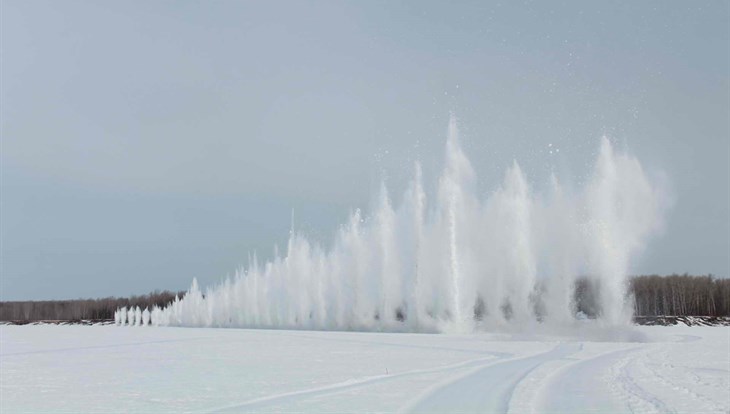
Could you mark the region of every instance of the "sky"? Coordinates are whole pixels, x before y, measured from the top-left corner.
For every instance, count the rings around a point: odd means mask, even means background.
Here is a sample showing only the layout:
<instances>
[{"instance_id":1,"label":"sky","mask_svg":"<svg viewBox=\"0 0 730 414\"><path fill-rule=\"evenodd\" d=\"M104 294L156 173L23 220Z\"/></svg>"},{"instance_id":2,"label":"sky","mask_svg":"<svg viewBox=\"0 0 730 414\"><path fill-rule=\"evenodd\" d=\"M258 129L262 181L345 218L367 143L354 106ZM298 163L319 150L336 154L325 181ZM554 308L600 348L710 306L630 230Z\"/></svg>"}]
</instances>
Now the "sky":
<instances>
[{"instance_id":1,"label":"sky","mask_svg":"<svg viewBox=\"0 0 730 414\"><path fill-rule=\"evenodd\" d=\"M249 253L270 258L274 245L285 246L291 226L326 245L354 208L369 209L383 179L395 198L404 188L418 159L423 165L425 182L432 182L440 171L450 113L458 116L464 148L480 178L479 187L486 195L499 182L505 169L516 159L537 189L554 173L578 183L584 180L604 135L639 159L649 174L667 183L672 195L662 234L653 238L631 269L634 274L707 273L730 277L730 5L726 1L554 2L295 1L253 2L132 1L124 2L1 0L0 300L34 300L143 294L156 289L182 290L196 277L202 285L214 283L247 263Z\"/></svg>"}]
</instances>

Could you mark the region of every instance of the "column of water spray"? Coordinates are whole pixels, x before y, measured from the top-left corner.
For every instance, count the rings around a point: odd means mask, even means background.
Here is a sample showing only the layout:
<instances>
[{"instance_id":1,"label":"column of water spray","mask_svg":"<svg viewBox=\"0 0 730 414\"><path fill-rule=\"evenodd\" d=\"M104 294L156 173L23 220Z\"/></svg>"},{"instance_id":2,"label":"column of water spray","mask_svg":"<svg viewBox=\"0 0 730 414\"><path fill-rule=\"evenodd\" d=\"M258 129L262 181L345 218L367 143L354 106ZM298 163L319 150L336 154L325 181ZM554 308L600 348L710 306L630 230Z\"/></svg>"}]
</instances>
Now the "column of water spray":
<instances>
[{"instance_id":1,"label":"column of water spray","mask_svg":"<svg viewBox=\"0 0 730 414\"><path fill-rule=\"evenodd\" d=\"M424 191L420 166L416 164L414 177L398 205L394 205L383 184L376 212L366 219L358 209L337 232L332 248L326 249L292 231L284 256L260 264L255 256L235 276L202 292L195 280L186 295L163 308L153 308L149 320L155 325L409 331L466 331L536 323L565 324L574 321L573 289L577 275L590 275L600 287L599 320L608 325L621 325L631 317L625 293L629 261L659 224L661 204L660 192L654 187L635 158L615 151L607 139L601 139L600 151L591 176L583 188L568 192L553 175L546 193L534 192L516 161L506 172L502 185L484 198L477 193L475 172L460 146L456 121L452 116L448 132L445 167L438 182L435 200L429 200ZM130 317L126 309L118 311L121 325Z\"/></svg>"},{"instance_id":2,"label":"column of water spray","mask_svg":"<svg viewBox=\"0 0 730 414\"><path fill-rule=\"evenodd\" d=\"M124 307L117 309L114 314L115 325L120 326L145 326L150 325L151 319L151 313L147 307L143 310L138 306L136 307L131 307L128 309Z\"/></svg>"}]
</instances>

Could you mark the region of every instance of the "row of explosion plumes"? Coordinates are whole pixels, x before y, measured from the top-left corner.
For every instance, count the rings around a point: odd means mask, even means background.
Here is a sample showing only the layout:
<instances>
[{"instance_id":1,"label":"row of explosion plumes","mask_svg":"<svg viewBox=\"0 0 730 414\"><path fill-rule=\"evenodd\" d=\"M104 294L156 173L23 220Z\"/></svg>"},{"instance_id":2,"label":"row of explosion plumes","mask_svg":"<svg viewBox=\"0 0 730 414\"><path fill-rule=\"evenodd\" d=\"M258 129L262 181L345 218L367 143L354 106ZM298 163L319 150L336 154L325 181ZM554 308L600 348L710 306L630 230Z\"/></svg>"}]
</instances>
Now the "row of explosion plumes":
<instances>
[{"instance_id":1,"label":"row of explosion plumes","mask_svg":"<svg viewBox=\"0 0 730 414\"><path fill-rule=\"evenodd\" d=\"M293 231L283 258L277 253L261 266L254 256L248 267L202 292L195 279L186 295L159 309L120 308L114 317L119 325L203 326L220 327L434 332L461 332L504 325L528 325L533 321L570 325L576 316L575 277L587 273L597 286L596 313L609 326L629 323L632 309L626 293L627 277L633 257L642 251L649 237L660 228L665 198L661 187L645 172L636 157L614 149L609 140L603 137L589 178L576 186L563 187L556 176L552 176L544 192L535 191L516 162L506 170L503 182L486 195L477 190L477 175L459 144L456 122L452 117L446 146L444 170L436 183L434 196L426 196L419 164L399 203L393 204L384 183L372 217L364 219L358 209L336 233L331 247L324 247Z\"/></svg>"},{"instance_id":2,"label":"row of explosion plumes","mask_svg":"<svg viewBox=\"0 0 730 414\"><path fill-rule=\"evenodd\" d=\"M160 312L160 309L155 306L151 312L147 307L143 310L138 306L134 307L122 307L115 311L114 316L115 325L120 326L145 326L150 325L152 318L152 314L155 313Z\"/></svg>"}]
</instances>

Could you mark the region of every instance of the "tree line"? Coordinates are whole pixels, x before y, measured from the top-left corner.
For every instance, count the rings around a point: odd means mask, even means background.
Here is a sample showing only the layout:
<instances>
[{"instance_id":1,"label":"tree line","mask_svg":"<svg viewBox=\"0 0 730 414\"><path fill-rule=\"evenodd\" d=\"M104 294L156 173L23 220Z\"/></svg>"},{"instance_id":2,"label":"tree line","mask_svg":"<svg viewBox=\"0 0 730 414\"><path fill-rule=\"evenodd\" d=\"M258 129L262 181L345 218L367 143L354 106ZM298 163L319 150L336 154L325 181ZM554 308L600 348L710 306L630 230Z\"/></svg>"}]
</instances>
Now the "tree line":
<instances>
[{"instance_id":1,"label":"tree line","mask_svg":"<svg viewBox=\"0 0 730 414\"><path fill-rule=\"evenodd\" d=\"M675 274L667 276L652 275L636 276L630 279L628 289L634 305L635 316L730 316L730 279L716 278L711 275L704 276L680 275ZM152 309L153 306L165 307L177 297L182 298L186 292L156 291L149 294L124 298L81 299L73 300L0 302L0 321L73 320L113 320L115 310L122 307L135 307ZM576 280L574 294L575 310L593 318L600 313L599 295L600 287L597 280L584 277Z\"/></svg>"},{"instance_id":2,"label":"tree line","mask_svg":"<svg viewBox=\"0 0 730 414\"><path fill-rule=\"evenodd\" d=\"M141 310L147 308L152 309L153 306L163 307L174 301L176 296L181 298L185 295L186 291L175 292L158 290L149 294L122 298L110 297L98 299L59 300L39 301L14 301L0 302L0 321L26 321L49 320L109 320L114 318L114 313L118 308L125 307L129 308L139 306Z\"/></svg>"},{"instance_id":3,"label":"tree line","mask_svg":"<svg viewBox=\"0 0 730 414\"><path fill-rule=\"evenodd\" d=\"M715 278L711 275L703 276L679 275L675 274L668 276L651 275L635 277L630 280L630 290L633 294L635 315L644 316L730 316L730 279Z\"/></svg>"},{"instance_id":4,"label":"tree line","mask_svg":"<svg viewBox=\"0 0 730 414\"><path fill-rule=\"evenodd\" d=\"M628 288L628 296L633 304L635 316L649 317L656 316L709 316L713 317L724 316L730 316L730 279L716 278L711 275L694 276L686 274L680 275L676 274L664 276L656 275L645 275L630 277ZM601 307L599 299L600 285L599 280L586 277L576 279L574 294L574 303L576 311L582 313L588 317L595 317L601 313Z\"/></svg>"}]
</instances>

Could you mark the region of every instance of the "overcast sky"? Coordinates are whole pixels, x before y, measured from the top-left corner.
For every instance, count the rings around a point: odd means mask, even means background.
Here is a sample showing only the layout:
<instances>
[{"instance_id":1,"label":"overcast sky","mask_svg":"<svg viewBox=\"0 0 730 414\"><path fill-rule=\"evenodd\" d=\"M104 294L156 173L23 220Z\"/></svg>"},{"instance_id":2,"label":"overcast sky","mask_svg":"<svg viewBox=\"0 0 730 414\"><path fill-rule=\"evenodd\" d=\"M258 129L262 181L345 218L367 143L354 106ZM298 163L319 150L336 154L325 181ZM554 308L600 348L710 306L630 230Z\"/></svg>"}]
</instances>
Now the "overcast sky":
<instances>
[{"instance_id":1,"label":"overcast sky","mask_svg":"<svg viewBox=\"0 0 730 414\"><path fill-rule=\"evenodd\" d=\"M185 289L194 276L204 285L218 280L246 262L249 251L270 257L274 244L285 245L293 208L297 228L326 244L353 207L367 207L383 177L396 199L410 176L414 159L423 161L427 182L439 173L450 111L459 116L463 144L477 171L485 195L515 158L538 189L551 171L579 183L594 160L602 134L637 156L652 175L667 177L674 199L663 234L651 240L644 255L632 264L633 273L712 273L726 278L730 273L730 13L727 1L557 2L380 2L126 1L122 2L2 0L1 300L122 296L157 289Z\"/></svg>"}]
</instances>

